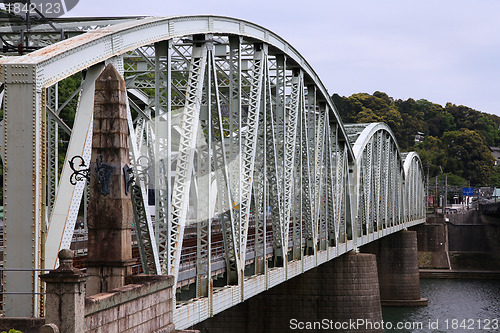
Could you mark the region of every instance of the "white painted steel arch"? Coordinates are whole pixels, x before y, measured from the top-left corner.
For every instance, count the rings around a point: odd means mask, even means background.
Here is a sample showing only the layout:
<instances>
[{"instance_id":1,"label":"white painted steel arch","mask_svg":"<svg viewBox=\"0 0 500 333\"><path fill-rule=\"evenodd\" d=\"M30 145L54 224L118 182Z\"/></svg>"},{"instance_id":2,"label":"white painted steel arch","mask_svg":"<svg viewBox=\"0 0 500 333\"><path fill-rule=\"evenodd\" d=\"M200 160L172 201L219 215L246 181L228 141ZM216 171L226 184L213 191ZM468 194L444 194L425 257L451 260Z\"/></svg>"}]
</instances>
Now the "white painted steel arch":
<instances>
[{"instance_id":1,"label":"white painted steel arch","mask_svg":"<svg viewBox=\"0 0 500 333\"><path fill-rule=\"evenodd\" d=\"M133 189L135 223L143 268L147 273L173 274L179 284L189 283L182 259L187 250L183 245L185 233L197 239L194 260L197 301L179 307L175 313L176 328L188 327L273 286L368 242L424 220L420 214L407 214L409 221L401 222L404 204L390 202L399 188L388 190L392 183L383 177L385 166L399 185L404 177L399 149L390 128L383 124L371 124L359 129L343 125L326 89L310 66L294 48L275 34L255 24L231 18L212 16L193 16L134 20L86 33L23 56L3 60L0 80L5 83L4 114L5 193L6 267L17 268L55 267L57 250L70 245L85 184L69 185L70 171L67 161L78 154L89 162L92 127L93 83L106 63L113 63L125 77L129 95L129 123L132 161L137 180ZM377 177L386 180L369 183L386 196L377 203L378 217L374 230L368 220L359 220L360 188L366 186L367 169L371 168L363 154L375 137L380 143ZM58 115L65 104L54 99L57 83L76 73L82 73L82 84L73 94L79 98L73 129ZM227 287L215 293L211 285L218 258L212 258L211 234L222 234ZM60 177L51 182L51 175L57 174L57 149L45 149L57 140L57 125L71 133ZM18 291L32 282L28 274L5 273L6 290ZM28 302L29 298L6 296L8 311L14 314L14 303ZM418 201L418 192L411 192L420 180L416 177L406 193L413 195L408 205ZM16 247L29 245L33 251L16 251ZM270 249L273 254L273 266L265 259ZM248 262L253 262L253 275L248 277ZM413 176L420 164L409 169ZM363 203L371 202L365 195Z\"/></svg>"},{"instance_id":2,"label":"white painted steel arch","mask_svg":"<svg viewBox=\"0 0 500 333\"><path fill-rule=\"evenodd\" d=\"M425 200L425 192L423 166L418 153L413 152L403 154L404 162L405 180L406 178L405 187L406 196L405 197L407 201L405 204L406 209L405 213L406 221L413 221L418 219L425 218L426 211Z\"/></svg>"},{"instance_id":3,"label":"white painted steel arch","mask_svg":"<svg viewBox=\"0 0 500 333\"><path fill-rule=\"evenodd\" d=\"M317 87L322 95L328 97L328 91L324 86L318 76L309 64L299 53L296 49L276 34L260 26L250 22L228 17L214 16L183 16L181 17L152 17L130 21L95 30L51 45L22 57L13 57L4 63L9 64L31 64L36 65L36 84L38 89L49 87L64 78L88 68L94 65L143 46L166 40L190 35L203 34L223 34L239 36L255 39L278 49L302 68L308 77ZM326 98L331 110L334 110L333 104L329 98ZM334 114L336 121L340 122L339 114ZM4 83L6 78L2 77L0 81Z\"/></svg>"},{"instance_id":4,"label":"white painted steel arch","mask_svg":"<svg viewBox=\"0 0 500 333\"><path fill-rule=\"evenodd\" d=\"M404 194L405 175L403 169L403 162L397 142L391 129L385 123L373 123L369 124L352 124L344 125L352 143L356 161L355 173L356 181L355 199L357 208L356 217L356 231L359 238L359 246L372 240L373 235L386 233L394 227L405 225Z\"/></svg>"}]
</instances>

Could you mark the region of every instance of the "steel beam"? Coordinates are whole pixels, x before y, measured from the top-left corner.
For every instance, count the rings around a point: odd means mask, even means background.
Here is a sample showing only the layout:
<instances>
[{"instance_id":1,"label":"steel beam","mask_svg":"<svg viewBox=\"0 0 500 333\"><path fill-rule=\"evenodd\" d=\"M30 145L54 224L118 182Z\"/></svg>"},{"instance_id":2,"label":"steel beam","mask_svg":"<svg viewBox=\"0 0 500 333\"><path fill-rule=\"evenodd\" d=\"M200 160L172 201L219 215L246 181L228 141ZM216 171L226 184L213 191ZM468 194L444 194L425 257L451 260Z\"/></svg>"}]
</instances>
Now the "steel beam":
<instances>
[{"instance_id":1,"label":"steel beam","mask_svg":"<svg viewBox=\"0 0 500 333\"><path fill-rule=\"evenodd\" d=\"M78 155L83 157L87 168L90 163L90 154L92 131L92 118L95 80L99 75L104 67L101 65L90 68L87 72L79 100L74 124L79 130L74 133L71 137L61 175L58 189L46 236L45 259L45 267L52 269L56 268L58 250L70 247L74 228L78 214L81 200L85 186L85 182L78 182L73 187L70 183L70 177L73 172L69 165L69 160L74 156Z\"/></svg>"},{"instance_id":2,"label":"steel beam","mask_svg":"<svg viewBox=\"0 0 500 333\"><path fill-rule=\"evenodd\" d=\"M41 240L42 212L42 171L44 167L44 161L40 147L44 136L43 127L45 114L41 112L42 92L36 84L37 69L35 65L27 64L18 65L4 64L2 68L3 79L5 83L4 116L4 255L4 269L37 269L41 266L39 253ZM36 314L37 298L29 294L4 294L4 312L5 316L29 317ZM38 290L38 279L33 280L31 271L4 271L3 284L4 290L11 292L29 292L33 289Z\"/></svg>"}]
</instances>

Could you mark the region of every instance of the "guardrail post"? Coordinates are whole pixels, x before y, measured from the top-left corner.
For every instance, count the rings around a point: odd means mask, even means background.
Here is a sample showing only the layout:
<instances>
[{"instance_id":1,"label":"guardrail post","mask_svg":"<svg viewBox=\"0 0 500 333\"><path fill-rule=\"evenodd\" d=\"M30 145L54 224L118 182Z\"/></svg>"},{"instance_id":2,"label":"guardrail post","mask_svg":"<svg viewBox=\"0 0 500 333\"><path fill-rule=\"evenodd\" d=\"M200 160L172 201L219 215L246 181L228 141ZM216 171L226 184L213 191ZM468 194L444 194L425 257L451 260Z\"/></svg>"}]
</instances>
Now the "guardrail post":
<instances>
[{"instance_id":1,"label":"guardrail post","mask_svg":"<svg viewBox=\"0 0 500 333\"><path fill-rule=\"evenodd\" d=\"M73 266L74 252L68 249L62 249L58 255L60 266L49 273L40 276L41 280L46 283L46 323L51 323L57 325L61 332L68 332L83 333L85 330L84 316L85 310L85 285L86 275Z\"/></svg>"}]
</instances>

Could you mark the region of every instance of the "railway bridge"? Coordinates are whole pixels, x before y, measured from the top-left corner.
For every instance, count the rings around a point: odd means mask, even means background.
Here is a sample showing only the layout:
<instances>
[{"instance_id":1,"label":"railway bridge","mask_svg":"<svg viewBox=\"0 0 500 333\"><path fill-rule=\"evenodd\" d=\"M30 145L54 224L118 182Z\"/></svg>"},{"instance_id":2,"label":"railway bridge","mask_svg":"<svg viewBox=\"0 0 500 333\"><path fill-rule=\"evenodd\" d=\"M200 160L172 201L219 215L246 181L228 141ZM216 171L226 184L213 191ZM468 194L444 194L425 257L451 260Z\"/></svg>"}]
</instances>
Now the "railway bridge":
<instances>
[{"instance_id":1,"label":"railway bridge","mask_svg":"<svg viewBox=\"0 0 500 333\"><path fill-rule=\"evenodd\" d=\"M86 223L87 181L74 172L90 165L95 80L107 64L113 64L126 81L130 159L135 179L131 192L134 209L134 225L143 273L173 275L178 291L175 298L174 322L179 329L189 327L269 289L362 246L425 221L424 192L422 165L417 153L402 153L391 129L383 123L343 124L328 92L311 66L292 45L264 27L234 18L214 16L124 18L119 20L61 20L54 23L61 31L38 26L24 33L38 49L25 55L9 55L1 58L1 94L3 109L1 152L4 168L3 311L6 316L30 316L38 314L43 287L36 276L42 270L56 268L58 250L71 247L76 223ZM1 31L5 50L19 42L19 31L10 27Z\"/></svg>"}]
</instances>

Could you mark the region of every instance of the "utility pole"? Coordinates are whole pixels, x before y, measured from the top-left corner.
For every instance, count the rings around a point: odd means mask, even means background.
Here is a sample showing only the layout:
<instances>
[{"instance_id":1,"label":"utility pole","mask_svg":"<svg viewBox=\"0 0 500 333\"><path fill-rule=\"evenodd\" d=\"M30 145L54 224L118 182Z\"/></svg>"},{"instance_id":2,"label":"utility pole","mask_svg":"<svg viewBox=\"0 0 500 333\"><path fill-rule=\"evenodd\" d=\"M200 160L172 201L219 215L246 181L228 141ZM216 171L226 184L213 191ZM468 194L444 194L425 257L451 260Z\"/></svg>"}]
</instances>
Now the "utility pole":
<instances>
[{"instance_id":1,"label":"utility pole","mask_svg":"<svg viewBox=\"0 0 500 333\"><path fill-rule=\"evenodd\" d=\"M445 211L444 206L445 208L445 201L443 197L441 205L442 209L442 213L444 217ZM440 165L439 168L441 172L441 180L442 182L443 170L441 166ZM437 187L437 175L436 177L436 189ZM441 199L442 193L441 191L440 197Z\"/></svg>"},{"instance_id":2,"label":"utility pole","mask_svg":"<svg viewBox=\"0 0 500 333\"><path fill-rule=\"evenodd\" d=\"M448 193L447 180L447 174L445 174L445 188L444 205L444 209L446 215L447 205L447 197Z\"/></svg>"},{"instance_id":3,"label":"utility pole","mask_svg":"<svg viewBox=\"0 0 500 333\"><path fill-rule=\"evenodd\" d=\"M437 208L439 203L438 202L436 199L438 198L438 178L436 175L435 180L435 190L434 207L434 213L436 217L437 215Z\"/></svg>"},{"instance_id":4,"label":"utility pole","mask_svg":"<svg viewBox=\"0 0 500 333\"><path fill-rule=\"evenodd\" d=\"M469 201L470 201L469 197L467 197L467 210L469 210ZM470 179L469 177L468 183L468 187L470 190Z\"/></svg>"},{"instance_id":5,"label":"utility pole","mask_svg":"<svg viewBox=\"0 0 500 333\"><path fill-rule=\"evenodd\" d=\"M429 170L430 164L428 161L426 165L427 167L427 171L426 188L426 208L428 207L429 203Z\"/></svg>"}]
</instances>

